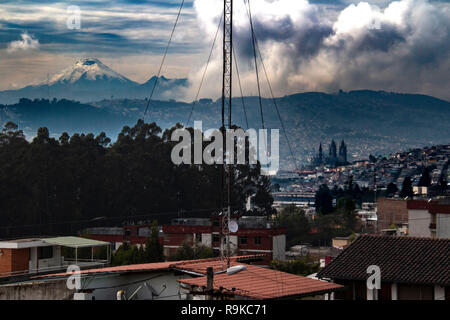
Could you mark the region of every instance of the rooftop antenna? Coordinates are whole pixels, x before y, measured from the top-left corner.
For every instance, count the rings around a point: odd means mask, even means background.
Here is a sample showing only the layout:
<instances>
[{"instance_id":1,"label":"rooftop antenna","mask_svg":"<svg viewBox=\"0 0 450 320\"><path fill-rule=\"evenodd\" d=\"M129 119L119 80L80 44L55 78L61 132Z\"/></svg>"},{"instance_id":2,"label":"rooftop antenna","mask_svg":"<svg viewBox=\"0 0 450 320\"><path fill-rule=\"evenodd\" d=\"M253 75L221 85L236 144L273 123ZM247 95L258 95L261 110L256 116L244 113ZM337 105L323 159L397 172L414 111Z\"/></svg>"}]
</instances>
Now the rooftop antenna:
<instances>
[{"instance_id":1,"label":"rooftop antenna","mask_svg":"<svg viewBox=\"0 0 450 320\"><path fill-rule=\"evenodd\" d=\"M233 33L233 0L224 0L224 17L223 21L224 25L223 30L223 75L222 98L222 127L224 131L226 135L225 120L225 112L228 111L228 129L231 129L232 125L232 71ZM226 253L222 248L221 253L221 258L223 264L226 260L227 269L230 267L230 259L231 251L229 238L230 232L229 227L229 223L231 219L231 189L233 169L232 163L234 159L229 159L229 153L227 159L227 166L226 170L227 176L227 212L221 220L222 222L222 237L225 237L226 241ZM223 159L225 159L225 148L223 148ZM225 162L222 170L225 171Z\"/></svg>"}]
</instances>

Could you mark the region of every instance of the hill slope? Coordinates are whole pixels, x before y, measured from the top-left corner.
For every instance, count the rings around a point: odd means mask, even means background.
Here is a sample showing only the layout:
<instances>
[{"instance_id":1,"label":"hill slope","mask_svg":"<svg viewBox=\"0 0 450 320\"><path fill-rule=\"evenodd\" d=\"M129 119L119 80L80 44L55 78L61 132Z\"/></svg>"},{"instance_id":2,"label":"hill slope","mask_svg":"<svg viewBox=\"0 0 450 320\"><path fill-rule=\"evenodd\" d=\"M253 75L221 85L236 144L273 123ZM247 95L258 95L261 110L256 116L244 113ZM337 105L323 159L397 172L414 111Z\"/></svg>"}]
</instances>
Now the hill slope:
<instances>
[{"instance_id":1,"label":"hill slope","mask_svg":"<svg viewBox=\"0 0 450 320\"><path fill-rule=\"evenodd\" d=\"M301 163L305 163L313 154L313 149L317 149L320 142L325 144L324 149L327 153L327 144L333 139L346 141L350 158L367 158L369 154L385 154L420 146L450 142L450 103L429 96L368 91L353 91L335 94L315 93L304 93L278 98L277 103L297 159ZM88 105L84 105L61 101L54 106L46 107L25 100L18 104L7 106L0 106L1 121L12 120L18 122L21 128L29 128L28 131L34 133L39 126L48 126L52 133L59 134L64 131L92 131L96 133L104 130L113 140L123 125L132 125L141 117L146 105L146 100L105 100ZM171 127L178 122L186 123L193 104L170 101L156 101L151 104L146 121L154 121L163 128ZM203 120L203 129L216 128L220 125L220 101L203 99L196 105L190 125L196 120ZM261 128L258 97L245 97L245 102L250 128ZM266 128L281 128L272 100L263 99L263 106ZM245 119L241 99L234 99L233 122L246 129ZM280 132L281 164L283 168L293 168L283 133Z\"/></svg>"}]
</instances>

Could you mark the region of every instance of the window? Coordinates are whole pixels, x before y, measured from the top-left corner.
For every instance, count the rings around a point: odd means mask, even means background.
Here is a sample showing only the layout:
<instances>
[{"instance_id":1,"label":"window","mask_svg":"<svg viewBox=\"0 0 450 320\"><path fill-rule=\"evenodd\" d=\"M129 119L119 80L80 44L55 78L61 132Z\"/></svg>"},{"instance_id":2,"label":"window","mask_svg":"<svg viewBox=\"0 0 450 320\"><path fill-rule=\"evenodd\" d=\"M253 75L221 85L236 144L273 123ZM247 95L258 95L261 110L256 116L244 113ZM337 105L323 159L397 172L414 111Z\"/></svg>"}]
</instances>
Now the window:
<instances>
[{"instance_id":1,"label":"window","mask_svg":"<svg viewBox=\"0 0 450 320\"><path fill-rule=\"evenodd\" d=\"M38 259L51 259L53 256L53 248L52 246L49 246L45 247L39 247L38 250Z\"/></svg>"},{"instance_id":2,"label":"window","mask_svg":"<svg viewBox=\"0 0 450 320\"><path fill-rule=\"evenodd\" d=\"M201 233L197 233L196 235L195 233L195 239L197 243L201 243L202 241L202 235Z\"/></svg>"},{"instance_id":3,"label":"window","mask_svg":"<svg viewBox=\"0 0 450 320\"><path fill-rule=\"evenodd\" d=\"M244 237L240 237L239 240L241 245L244 245L248 244L248 238L243 236Z\"/></svg>"},{"instance_id":4,"label":"window","mask_svg":"<svg viewBox=\"0 0 450 320\"><path fill-rule=\"evenodd\" d=\"M213 234L212 237L212 242L215 243L219 243L220 241L220 239L219 234Z\"/></svg>"},{"instance_id":5,"label":"window","mask_svg":"<svg viewBox=\"0 0 450 320\"><path fill-rule=\"evenodd\" d=\"M254 239L255 246L256 245L261 245L261 237L260 236L256 236Z\"/></svg>"}]
</instances>

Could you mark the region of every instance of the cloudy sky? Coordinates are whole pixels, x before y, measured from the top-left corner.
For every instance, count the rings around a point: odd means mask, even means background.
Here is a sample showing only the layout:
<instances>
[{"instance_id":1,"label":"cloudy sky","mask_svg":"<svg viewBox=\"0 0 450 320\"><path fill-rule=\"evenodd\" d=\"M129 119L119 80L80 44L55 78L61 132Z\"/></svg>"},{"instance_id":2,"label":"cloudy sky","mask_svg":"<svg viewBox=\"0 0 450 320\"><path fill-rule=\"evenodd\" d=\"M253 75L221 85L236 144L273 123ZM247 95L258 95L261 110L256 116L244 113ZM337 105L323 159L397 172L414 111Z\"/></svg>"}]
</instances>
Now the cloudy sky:
<instances>
[{"instance_id":1,"label":"cloudy sky","mask_svg":"<svg viewBox=\"0 0 450 320\"><path fill-rule=\"evenodd\" d=\"M340 89L346 90L367 89L429 94L450 101L450 2L446 0L401 0L397 1L371 0L364 2L345 0L251 0L255 26L265 64L277 96L307 91L335 92ZM98 58L113 69L134 81L143 82L156 73L176 16L181 0L90 0L67 1L47 0L0 0L0 90L14 89L45 81L47 74L53 75L73 64L78 58L89 57ZM223 8L223 0L187 0L163 71L165 77L188 77L192 86L184 94L184 100L193 101ZM244 0L235 0L235 44L245 95L256 94L255 78L249 25ZM201 96L217 98L220 92L221 53L217 46ZM67 23L74 11L68 10L71 5L81 8L81 29L69 29ZM267 86L263 86L264 95L268 95Z\"/></svg>"}]
</instances>

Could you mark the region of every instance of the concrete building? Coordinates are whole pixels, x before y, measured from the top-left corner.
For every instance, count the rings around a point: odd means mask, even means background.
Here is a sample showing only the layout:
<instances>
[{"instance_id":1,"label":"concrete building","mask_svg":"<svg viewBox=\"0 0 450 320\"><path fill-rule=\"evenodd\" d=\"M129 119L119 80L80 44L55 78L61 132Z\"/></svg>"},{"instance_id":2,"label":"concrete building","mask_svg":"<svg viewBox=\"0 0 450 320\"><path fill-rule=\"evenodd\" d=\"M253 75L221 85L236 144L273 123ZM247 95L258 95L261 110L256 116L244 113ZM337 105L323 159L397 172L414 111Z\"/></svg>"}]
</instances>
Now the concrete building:
<instances>
[{"instance_id":1,"label":"concrete building","mask_svg":"<svg viewBox=\"0 0 450 320\"><path fill-rule=\"evenodd\" d=\"M12 277L26 277L34 274L64 269L69 265L74 264L85 266L103 265L109 262L109 256L106 256L104 260L98 260L93 258L93 251L95 247L104 246L109 246L109 243L74 237L59 237L57 238L37 238L0 241L0 281L6 281ZM86 259L77 256L78 250L83 248L90 248L92 251L92 255ZM70 258L64 256L61 249L65 247L73 249L74 255Z\"/></svg>"},{"instance_id":2,"label":"concrete building","mask_svg":"<svg viewBox=\"0 0 450 320\"><path fill-rule=\"evenodd\" d=\"M285 260L286 233L286 229L281 227L276 226L273 222L268 221L266 217L250 216L244 216L242 217L237 217L238 231L230 234L230 242L232 251L236 255L261 254L265 254L265 263L270 263L270 261L276 259L281 260ZM220 237L221 229L219 219L174 219L170 225L164 225L162 229L164 236L164 252L166 256L169 256L185 243L194 246L198 243L212 248L215 253L219 256L220 251L226 247L226 242L220 243Z\"/></svg>"},{"instance_id":3,"label":"concrete building","mask_svg":"<svg viewBox=\"0 0 450 320\"><path fill-rule=\"evenodd\" d=\"M444 238L450 238L450 203L441 202L440 200L424 201L426 200L413 200L408 202L408 233L410 236L419 237Z\"/></svg>"},{"instance_id":4,"label":"concrete building","mask_svg":"<svg viewBox=\"0 0 450 320\"><path fill-rule=\"evenodd\" d=\"M407 200L402 199L380 198L377 201L377 216L378 220L377 227L378 231L382 230L389 229L391 225L395 225L400 227L408 223L408 217Z\"/></svg>"},{"instance_id":5,"label":"concrete building","mask_svg":"<svg viewBox=\"0 0 450 320\"><path fill-rule=\"evenodd\" d=\"M265 254L265 264L269 264L272 259L285 260L286 229L277 226L265 217L257 216L235 216L238 226L238 231L230 234L230 241L231 249L234 255ZM169 257L179 248L185 243L191 246L200 244L212 248L214 253L218 256L221 250L226 248L226 242L220 243L220 234L221 232L220 221L217 215L210 218L181 218L173 219L170 224L162 226L160 233L160 241L164 248L164 256ZM145 245L150 234L150 225L128 225L121 228L95 228L84 230L83 234L91 239L110 242L115 250L124 242L127 242L132 245Z\"/></svg>"}]
</instances>

